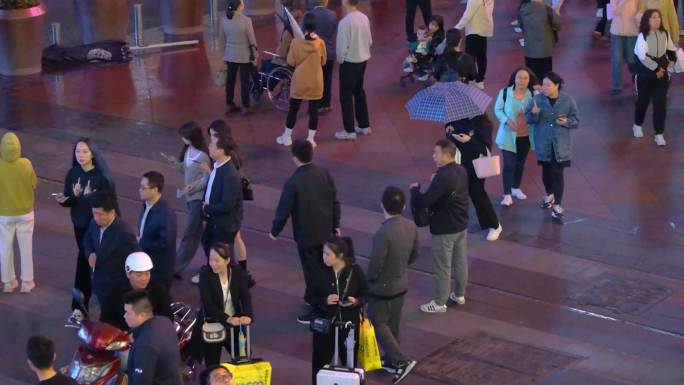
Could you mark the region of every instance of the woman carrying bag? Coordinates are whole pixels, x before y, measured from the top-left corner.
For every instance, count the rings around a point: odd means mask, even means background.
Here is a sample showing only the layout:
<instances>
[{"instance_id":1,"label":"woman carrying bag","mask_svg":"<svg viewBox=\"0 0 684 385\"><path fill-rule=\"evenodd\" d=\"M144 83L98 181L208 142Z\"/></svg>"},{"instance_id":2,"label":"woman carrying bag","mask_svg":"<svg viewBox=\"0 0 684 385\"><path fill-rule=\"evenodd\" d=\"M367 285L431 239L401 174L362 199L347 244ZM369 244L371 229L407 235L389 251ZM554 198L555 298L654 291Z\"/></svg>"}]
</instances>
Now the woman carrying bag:
<instances>
[{"instance_id":1,"label":"woman carrying bag","mask_svg":"<svg viewBox=\"0 0 684 385\"><path fill-rule=\"evenodd\" d=\"M243 14L244 5L242 0L228 0L226 7L226 17L221 19L221 32L225 43L223 59L227 64L226 85L226 101L228 108L227 113L240 112L242 116L251 113L250 102L250 78L253 66L257 64L258 54L257 45L252 20ZM239 69L242 108L237 107L234 102L234 93L236 78Z\"/></svg>"},{"instance_id":2,"label":"woman carrying bag","mask_svg":"<svg viewBox=\"0 0 684 385\"><path fill-rule=\"evenodd\" d=\"M495 114L500 123L495 142L502 151L503 159L503 170L502 175L504 191L502 206L512 206L514 197L521 200L528 198L520 189L526 158L529 151L533 147L524 113L524 108L532 99L536 79L532 71L524 67L516 69L512 74L508 86L499 92L494 108Z\"/></svg>"},{"instance_id":3,"label":"woman carrying bag","mask_svg":"<svg viewBox=\"0 0 684 385\"><path fill-rule=\"evenodd\" d=\"M544 187L547 195L540 206L544 209L552 209L551 214L552 218L563 224L564 211L561 205L564 191L564 182L563 169L570 166L570 161L572 150L572 144L570 130L578 127L579 121L579 113L574 99L569 95L561 91L564 80L557 74L550 71L543 79L542 92L534 97L532 101L526 108L525 112L526 120L533 130L535 149L538 162L542 167L542 175Z\"/></svg>"},{"instance_id":4,"label":"woman carrying bag","mask_svg":"<svg viewBox=\"0 0 684 385\"><path fill-rule=\"evenodd\" d=\"M231 338L229 332L233 332L235 344L235 352L239 350L238 344L240 331L240 326L250 325L253 317L251 297L248 286L248 276L237 264L233 263L231 246L223 243L216 243L210 248L209 266L203 266L200 271L199 289L202 306L198 319L201 326L198 333L193 333L193 337L198 334L202 337L205 365L211 365L220 363L221 348L225 347L227 351L231 351ZM225 329L223 341L215 341L207 335L209 331L220 330L221 326ZM196 354L195 359L199 360L200 356Z\"/></svg>"},{"instance_id":5,"label":"woman carrying bag","mask_svg":"<svg viewBox=\"0 0 684 385\"><path fill-rule=\"evenodd\" d=\"M323 254L323 262L329 268L319 277L314 294L313 304L319 317L330 321L330 327L324 331L313 331L312 384L316 385L316 376L319 370L332 361L335 345L334 332L335 322L351 322L354 326L356 342L354 356L356 358L358 347L358 336L361 312L367 300L368 292L366 277L361 267L355 264L355 260L352 240L348 237L333 237L324 245ZM341 328L339 335L339 354L344 365L346 363L346 350L344 342L349 333L349 329Z\"/></svg>"},{"instance_id":6,"label":"woman carrying bag","mask_svg":"<svg viewBox=\"0 0 684 385\"><path fill-rule=\"evenodd\" d=\"M479 223L483 230L488 229L487 241L496 241L502 232L502 227L494 210L485 188L485 180L478 177L473 162L481 156L491 154L493 124L486 114L482 114L471 119L463 119L449 123L445 127L447 138L455 144L461 155L461 165L467 170L469 195L475 208Z\"/></svg>"}]
</instances>

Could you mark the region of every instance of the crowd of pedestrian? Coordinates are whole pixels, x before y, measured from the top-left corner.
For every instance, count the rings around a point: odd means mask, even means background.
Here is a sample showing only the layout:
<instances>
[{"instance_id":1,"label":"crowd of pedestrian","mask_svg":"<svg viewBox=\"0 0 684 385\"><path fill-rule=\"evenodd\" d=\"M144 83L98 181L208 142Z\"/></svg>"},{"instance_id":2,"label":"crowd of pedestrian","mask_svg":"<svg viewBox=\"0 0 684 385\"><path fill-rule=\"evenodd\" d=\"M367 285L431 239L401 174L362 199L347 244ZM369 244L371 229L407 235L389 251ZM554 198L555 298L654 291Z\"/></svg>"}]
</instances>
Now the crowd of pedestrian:
<instances>
[{"instance_id":1,"label":"crowd of pedestrian","mask_svg":"<svg viewBox=\"0 0 684 385\"><path fill-rule=\"evenodd\" d=\"M351 323L357 335L366 306L383 353L383 368L394 375L393 383L401 382L417 364L400 347L401 314L410 285L407 270L419 257L418 226L429 226L435 285L435 295L418 308L425 313L446 313L448 306L465 306L468 277L468 206L472 201L481 230L487 230L486 240L495 242L504 231L475 163L492 152L494 143L502 152L503 207L528 198L521 188L528 153L532 149L541 168L545 195L541 203L555 221L563 222L564 171L572 162L572 131L580 125L580 115L574 98L564 90L564 81L553 69L553 54L561 29L560 2L522 0L515 25L523 35L523 63L513 71L506 86L497 92L493 109L498 128L485 113L444 123L445 136L435 142L432 156L436 169L427 188L412 182L408 198L401 188L389 185L378 200L385 218L373 238L367 272L356 263L353 241L340 232L342 211L332 173L314 163L319 113L331 111L333 63L339 64L339 95L343 129L333 135L338 140L352 140L372 133L363 82L373 43L369 18L358 9L359 0L342 0L344 16L338 21L327 0L315 0L310 11L295 10L292 1L283 0L282 30L275 59L261 62L262 70L287 65L294 69L285 130L275 141L290 149L295 170L284 184L268 237L276 241L290 218L305 283L304 308L296 321L310 326L321 318ZM173 279L181 279L201 243L207 263L190 280L199 286L200 308L186 365L193 367L203 361L206 367L199 380L203 384L231 384L232 372L220 364L222 351L239 349L240 329L253 323L259 306L252 301L250 290L256 283L247 267L247 249L240 233L245 201L251 199L249 182L242 173L244 160L228 123L219 119L207 126L208 140L195 122L183 123L178 132L183 144L179 157L162 154L183 176L184 185L176 191L176 199L184 199L189 214L184 230L178 234L176 215L169 202L164 174L152 169L139 176L140 211L135 229L122 219L114 179L105 158L92 139L80 137L73 146L71 166L64 179L64 191L52 195L57 204L69 208L77 246L74 285L84 296L71 304L73 320L85 318L92 294L97 298L101 321L134 333L127 369L131 385L180 384L179 355L170 307ZM642 138L646 109L653 103L654 141L663 147L668 89L677 54L679 35L676 12L671 0L616 0L610 3L599 1L601 16L594 33L611 41L611 95L620 93L623 86L623 66L626 62L637 88L633 135ZM453 28L444 29L444 17L432 14L431 0L406 0L406 40L415 46L428 41L433 77L438 82L458 82L484 91L487 68L487 41L494 35L494 0L467 0L465 11ZM0 143L0 250L3 290L6 294L18 288L13 259L13 240L16 235L21 256L21 293L34 290L32 247L34 191L38 179L29 160L22 157L19 137L7 132ZM257 44L251 19L243 14L243 0L229 0L220 25L225 44L227 113L252 113L249 90L254 66L258 63ZM29 340L26 348L30 367L44 385L70 385L75 382L54 371L55 347L49 339L37 335ZM336 352L333 331L315 330L312 339L312 382ZM292 138L301 102L308 101L308 134L305 140ZM219 324L234 336L214 344L201 336L207 324ZM241 108L234 101L234 88L240 74ZM417 8L425 25L415 30L414 21ZM350 329L343 329L339 340L346 339ZM409 206L413 221L403 216ZM346 357L346 347L340 346L341 357Z\"/></svg>"}]
</instances>

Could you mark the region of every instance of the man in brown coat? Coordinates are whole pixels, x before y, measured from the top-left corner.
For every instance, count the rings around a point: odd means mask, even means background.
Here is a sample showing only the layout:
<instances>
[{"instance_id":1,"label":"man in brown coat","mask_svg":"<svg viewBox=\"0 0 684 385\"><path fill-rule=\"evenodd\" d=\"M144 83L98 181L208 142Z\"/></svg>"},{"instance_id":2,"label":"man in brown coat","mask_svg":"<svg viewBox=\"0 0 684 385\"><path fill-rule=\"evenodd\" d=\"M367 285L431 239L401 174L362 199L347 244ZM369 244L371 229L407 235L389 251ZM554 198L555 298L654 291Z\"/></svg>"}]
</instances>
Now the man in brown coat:
<instances>
[{"instance_id":1,"label":"man in brown coat","mask_svg":"<svg viewBox=\"0 0 684 385\"><path fill-rule=\"evenodd\" d=\"M307 139L315 148L316 144L314 140L318 122L318 110L324 87L322 66L326 64L327 56L325 44L315 33L316 27L316 17L312 14L306 14L303 23L305 31L305 38L293 40L287 57L287 63L295 68L290 89L290 104L284 133L275 139L277 143L289 147L292 143L291 135L295 125L298 111L303 100L309 100L309 130Z\"/></svg>"}]
</instances>

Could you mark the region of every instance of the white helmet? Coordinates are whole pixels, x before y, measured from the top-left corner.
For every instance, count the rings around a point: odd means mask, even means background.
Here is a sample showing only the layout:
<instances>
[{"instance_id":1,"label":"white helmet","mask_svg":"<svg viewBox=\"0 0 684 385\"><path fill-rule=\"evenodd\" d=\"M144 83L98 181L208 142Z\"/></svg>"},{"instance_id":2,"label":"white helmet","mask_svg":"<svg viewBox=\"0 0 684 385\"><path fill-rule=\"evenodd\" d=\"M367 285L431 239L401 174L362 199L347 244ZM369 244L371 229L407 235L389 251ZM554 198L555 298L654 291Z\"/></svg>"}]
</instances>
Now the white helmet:
<instances>
[{"instance_id":1,"label":"white helmet","mask_svg":"<svg viewBox=\"0 0 684 385\"><path fill-rule=\"evenodd\" d=\"M132 271L139 272L143 272L152 270L153 266L152 260L147 253L143 252L134 252L129 255L126 260L125 265L125 270L127 273Z\"/></svg>"}]
</instances>

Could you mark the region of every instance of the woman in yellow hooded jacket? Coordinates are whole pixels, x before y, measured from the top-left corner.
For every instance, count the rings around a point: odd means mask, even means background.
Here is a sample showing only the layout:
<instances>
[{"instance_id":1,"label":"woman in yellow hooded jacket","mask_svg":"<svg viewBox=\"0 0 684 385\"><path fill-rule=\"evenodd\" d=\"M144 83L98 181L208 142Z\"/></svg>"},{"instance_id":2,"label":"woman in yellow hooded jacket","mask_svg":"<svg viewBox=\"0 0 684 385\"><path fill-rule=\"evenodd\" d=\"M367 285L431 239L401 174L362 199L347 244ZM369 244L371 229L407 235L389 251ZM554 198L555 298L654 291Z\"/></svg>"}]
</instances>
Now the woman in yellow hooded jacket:
<instances>
[{"instance_id":1,"label":"woman in yellow hooded jacket","mask_svg":"<svg viewBox=\"0 0 684 385\"><path fill-rule=\"evenodd\" d=\"M0 143L0 253L1 277L3 284L3 292L8 293L12 292L18 287L14 267L13 243L15 234L18 242L21 259L21 293L29 293L35 286L33 272L32 241L34 225L34 192L37 182L37 177L30 161L26 158L21 157L21 145L18 137L12 131L4 134Z\"/></svg>"}]
</instances>

